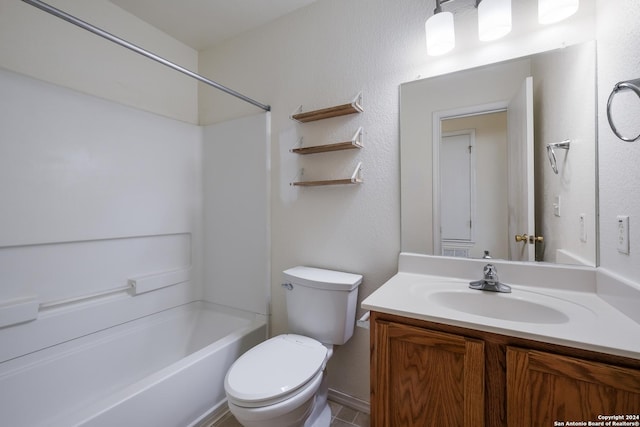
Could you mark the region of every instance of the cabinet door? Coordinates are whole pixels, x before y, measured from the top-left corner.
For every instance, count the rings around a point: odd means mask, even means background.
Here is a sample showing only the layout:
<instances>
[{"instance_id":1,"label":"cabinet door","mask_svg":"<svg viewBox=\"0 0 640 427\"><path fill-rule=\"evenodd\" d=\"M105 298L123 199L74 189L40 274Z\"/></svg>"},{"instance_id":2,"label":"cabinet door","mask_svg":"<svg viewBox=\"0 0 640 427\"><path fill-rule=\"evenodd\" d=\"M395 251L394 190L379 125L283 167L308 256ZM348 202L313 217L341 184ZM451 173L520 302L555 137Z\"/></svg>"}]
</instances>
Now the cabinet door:
<instances>
[{"instance_id":1,"label":"cabinet door","mask_svg":"<svg viewBox=\"0 0 640 427\"><path fill-rule=\"evenodd\" d=\"M372 376L371 380L372 400L372 426L379 427L484 426L484 342L388 321L376 320L372 326Z\"/></svg>"},{"instance_id":2,"label":"cabinet door","mask_svg":"<svg viewBox=\"0 0 640 427\"><path fill-rule=\"evenodd\" d=\"M568 421L587 423L605 421L599 416L608 415L623 416L620 420L631 419L635 422L639 420L633 416L640 413L640 371L537 351L507 347L507 413L509 426L563 426Z\"/></svg>"}]
</instances>

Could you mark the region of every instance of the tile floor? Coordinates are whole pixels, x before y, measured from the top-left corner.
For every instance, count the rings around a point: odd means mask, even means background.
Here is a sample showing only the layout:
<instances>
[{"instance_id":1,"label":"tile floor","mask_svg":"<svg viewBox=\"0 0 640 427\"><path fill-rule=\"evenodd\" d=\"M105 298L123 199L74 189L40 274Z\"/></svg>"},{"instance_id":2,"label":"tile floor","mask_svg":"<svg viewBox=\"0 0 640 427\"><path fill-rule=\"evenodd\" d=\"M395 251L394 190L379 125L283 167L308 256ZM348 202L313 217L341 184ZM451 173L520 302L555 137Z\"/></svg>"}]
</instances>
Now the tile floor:
<instances>
[{"instance_id":1,"label":"tile floor","mask_svg":"<svg viewBox=\"0 0 640 427\"><path fill-rule=\"evenodd\" d=\"M331 427L370 427L370 419L369 414L363 413L331 401L329 402L332 414ZM230 413L211 427L241 427L241 426Z\"/></svg>"}]
</instances>

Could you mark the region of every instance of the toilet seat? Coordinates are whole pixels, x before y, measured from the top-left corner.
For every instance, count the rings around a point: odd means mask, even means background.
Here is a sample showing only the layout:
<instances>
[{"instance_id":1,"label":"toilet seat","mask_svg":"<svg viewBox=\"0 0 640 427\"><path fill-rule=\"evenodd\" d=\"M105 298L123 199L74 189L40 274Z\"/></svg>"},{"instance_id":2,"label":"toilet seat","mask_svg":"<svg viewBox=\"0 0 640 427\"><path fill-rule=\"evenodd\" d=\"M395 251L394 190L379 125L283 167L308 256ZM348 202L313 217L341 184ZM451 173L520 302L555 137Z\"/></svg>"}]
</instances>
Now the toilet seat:
<instances>
[{"instance_id":1,"label":"toilet seat","mask_svg":"<svg viewBox=\"0 0 640 427\"><path fill-rule=\"evenodd\" d=\"M315 389L325 367L328 349L315 339L295 334L278 335L251 349L236 360L229 370L225 378L225 389L229 401L237 406L246 407L258 407L272 405L286 400L299 393L304 392L305 388L312 385Z\"/></svg>"}]
</instances>

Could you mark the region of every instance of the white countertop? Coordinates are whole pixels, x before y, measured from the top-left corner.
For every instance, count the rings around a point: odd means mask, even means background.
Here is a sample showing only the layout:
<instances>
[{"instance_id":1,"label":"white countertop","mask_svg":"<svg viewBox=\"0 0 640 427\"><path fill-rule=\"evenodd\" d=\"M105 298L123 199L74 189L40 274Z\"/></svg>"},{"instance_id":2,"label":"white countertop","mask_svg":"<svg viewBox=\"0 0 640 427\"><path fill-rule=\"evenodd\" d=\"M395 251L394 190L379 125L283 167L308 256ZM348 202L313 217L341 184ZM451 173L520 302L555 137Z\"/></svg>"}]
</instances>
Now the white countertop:
<instances>
[{"instance_id":1,"label":"white countertop","mask_svg":"<svg viewBox=\"0 0 640 427\"><path fill-rule=\"evenodd\" d=\"M544 286L521 285L501 279L512 287L512 293L506 294L468 289L469 277L455 277L416 273L414 268L406 268L413 271L401 271L384 284L363 301L362 308L369 310L523 338L640 359L640 325L600 297L596 291L596 286L589 283L554 286L548 278ZM439 302L438 297L443 295L454 301L458 296L473 301L470 310L480 314L475 314L450 307ZM532 304L541 304L543 308L549 308L551 315L529 321L525 310L518 314L518 307L529 308ZM483 314L481 306L487 304L506 309L506 316L490 312ZM578 282L584 281L585 269L577 269ZM566 270L562 278L574 282ZM481 279L481 268L472 280ZM508 304L515 308L510 313L508 307L501 304ZM500 261L495 261L496 266L500 269ZM408 264L401 261L400 268ZM481 264L476 261L473 267Z\"/></svg>"}]
</instances>

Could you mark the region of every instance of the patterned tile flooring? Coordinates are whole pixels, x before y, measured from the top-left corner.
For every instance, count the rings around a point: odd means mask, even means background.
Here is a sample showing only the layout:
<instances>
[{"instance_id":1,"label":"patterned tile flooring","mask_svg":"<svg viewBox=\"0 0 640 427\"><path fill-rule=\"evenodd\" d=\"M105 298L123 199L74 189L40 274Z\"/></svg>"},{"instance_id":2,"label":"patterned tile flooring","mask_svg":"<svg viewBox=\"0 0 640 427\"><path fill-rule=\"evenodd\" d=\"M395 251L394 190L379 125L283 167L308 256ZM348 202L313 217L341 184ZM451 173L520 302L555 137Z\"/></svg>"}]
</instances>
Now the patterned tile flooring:
<instances>
[{"instance_id":1,"label":"patterned tile flooring","mask_svg":"<svg viewBox=\"0 0 640 427\"><path fill-rule=\"evenodd\" d=\"M331 426L334 427L370 427L370 419L369 414L363 413L331 401L329 403L332 415ZM242 427L234 417L229 413L211 427Z\"/></svg>"}]
</instances>

